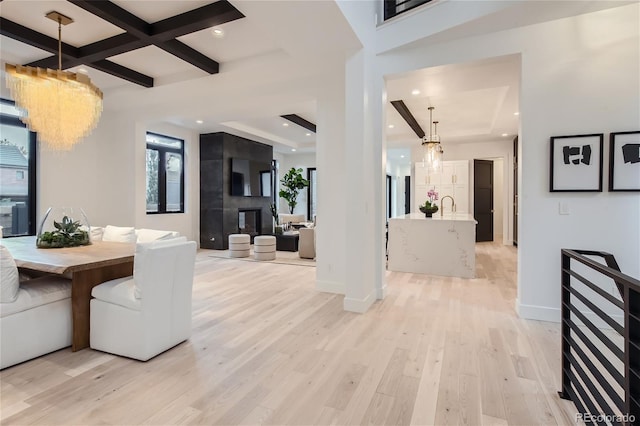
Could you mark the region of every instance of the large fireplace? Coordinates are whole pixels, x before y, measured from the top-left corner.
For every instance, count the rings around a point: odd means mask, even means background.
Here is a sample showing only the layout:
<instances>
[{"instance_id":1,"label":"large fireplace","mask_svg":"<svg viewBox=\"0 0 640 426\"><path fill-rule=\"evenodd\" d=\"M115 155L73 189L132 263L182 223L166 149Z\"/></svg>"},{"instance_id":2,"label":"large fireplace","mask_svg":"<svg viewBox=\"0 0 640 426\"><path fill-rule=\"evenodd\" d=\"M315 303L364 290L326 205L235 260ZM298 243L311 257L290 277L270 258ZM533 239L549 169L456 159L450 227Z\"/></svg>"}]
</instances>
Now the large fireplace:
<instances>
[{"instance_id":1,"label":"large fireplace","mask_svg":"<svg viewBox=\"0 0 640 426\"><path fill-rule=\"evenodd\" d=\"M252 237L259 235L262 228L261 223L261 208L242 208L238 210L238 233L243 234L247 234Z\"/></svg>"}]
</instances>

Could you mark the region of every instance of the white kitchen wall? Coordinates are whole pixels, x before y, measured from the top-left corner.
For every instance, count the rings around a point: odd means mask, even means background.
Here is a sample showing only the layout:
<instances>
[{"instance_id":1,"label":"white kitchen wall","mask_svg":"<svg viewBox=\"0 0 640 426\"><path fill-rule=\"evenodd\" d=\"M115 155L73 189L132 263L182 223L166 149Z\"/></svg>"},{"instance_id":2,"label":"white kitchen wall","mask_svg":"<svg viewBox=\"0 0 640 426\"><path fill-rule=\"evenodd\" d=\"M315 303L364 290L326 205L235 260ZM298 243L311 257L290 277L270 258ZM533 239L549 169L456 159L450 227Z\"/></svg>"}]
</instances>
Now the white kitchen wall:
<instances>
[{"instance_id":1,"label":"white kitchen wall","mask_svg":"<svg viewBox=\"0 0 640 426\"><path fill-rule=\"evenodd\" d=\"M474 184L473 175L473 159L501 159L505 160L497 164L494 161L494 176L499 172L503 178L503 184L501 189L497 188L494 181L494 242L498 238L502 239L502 244L512 245L513 237L513 204L501 201L513 199L513 181L512 177L513 152L511 137L510 140L499 139L491 142L447 143L443 141L444 161L466 160L470 161L469 174L469 211L473 213L473 188ZM421 159L423 154L421 146L417 146L412 149L412 158ZM496 223L495 212L499 207L503 219L500 224ZM495 199L499 193L500 200ZM495 229L496 224L500 229Z\"/></svg>"},{"instance_id":2,"label":"white kitchen wall","mask_svg":"<svg viewBox=\"0 0 640 426\"><path fill-rule=\"evenodd\" d=\"M518 254L518 297L516 307L522 317L558 321L560 317L560 249L567 247L609 251L614 253L623 271L631 276L640 277L640 197L633 193L552 193L548 191L549 167L549 137L554 136L636 130L640 127L640 70L639 7L638 3L606 10L439 44L416 43L402 51L380 57L379 67L382 75L399 73L439 65L464 62L510 54L521 54L520 129L521 152L520 161L520 218ZM558 215L559 202L567 203L570 215ZM605 165L609 149L605 143ZM606 206L606 212L595 206ZM606 173L603 187L607 187ZM615 63L615 73L610 69Z\"/></svg>"}]
</instances>

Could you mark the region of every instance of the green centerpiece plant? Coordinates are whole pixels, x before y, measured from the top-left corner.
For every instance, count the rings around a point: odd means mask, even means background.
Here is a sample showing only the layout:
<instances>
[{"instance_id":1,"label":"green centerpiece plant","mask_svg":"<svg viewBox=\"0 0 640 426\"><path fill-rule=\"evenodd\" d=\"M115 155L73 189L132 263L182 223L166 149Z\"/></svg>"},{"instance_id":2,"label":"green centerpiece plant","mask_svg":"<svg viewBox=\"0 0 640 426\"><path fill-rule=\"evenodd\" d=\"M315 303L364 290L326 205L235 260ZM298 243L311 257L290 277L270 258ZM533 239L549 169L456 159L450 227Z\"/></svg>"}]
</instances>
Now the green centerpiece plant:
<instances>
[{"instance_id":1,"label":"green centerpiece plant","mask_svg":"<svg viewBox=\"0 0 640 426\"><path fill-rule=\"evenodd\" d=\"M279 191L279 196L287 201L290 213L292 215L297 204L297 198L300 191L309 185L309 181L302 176L302 168L297 169L292 167L283 177L280 182L284 188Z\"/></svg>"},{"instance_id":2,"label":"green centerpiece plant","mask_svg":"<svg viewBox=\"0 0 640 426\"><path fill-rule=\"evenodd\" d=\"M53 220L49 223L48 219L51 213L51 208L46 213L36 240L36 246L40 248L57 248L83 246L91 244L88 225L83 227L83 223L79 220L75 220L70 216L65 214L60 221ZM84 222L86 222L86 217L83 216Z\"/></svg>"}]
</instances>

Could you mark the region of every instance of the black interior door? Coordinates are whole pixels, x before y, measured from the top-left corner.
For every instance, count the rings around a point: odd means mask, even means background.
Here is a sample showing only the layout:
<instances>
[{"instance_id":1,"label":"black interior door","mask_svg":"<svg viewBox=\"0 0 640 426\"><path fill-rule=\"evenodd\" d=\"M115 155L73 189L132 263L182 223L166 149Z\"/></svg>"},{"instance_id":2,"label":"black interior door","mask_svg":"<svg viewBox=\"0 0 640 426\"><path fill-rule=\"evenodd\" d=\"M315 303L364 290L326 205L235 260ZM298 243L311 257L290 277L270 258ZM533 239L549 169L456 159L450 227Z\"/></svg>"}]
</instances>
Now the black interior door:
<instances>
[{"instance_id":1,"label":"black interior door","mask_svg":"<svg viewBox=\"0 0 640 426\"><path fill-rule=\"evenodd\" d=\"M474 216L477 222L476 229L476 242L493 241L493 161L487 160L474 160Z\"/></svg>"},{"instance_id":2,"label":"black interior door","mask_svg":"<svg viewBox=\"0 0 640 426\"><path fill-rule=\"evenodd\" d=\"M516 136L513 141L514 153L514 167L513 171L514 189L513 212L513 245L517 246L518 234L518 198L519 194L518 181L518 137Z\"/></svg>"},{"instance_id":3,"label":"black interior door","mask_svg":"<svg viewBox=\"0 0 640 426\"><path fill-rule=\"evenodd\" d=\"M411 210L411 205L410 207L411 199L411 183L410 176L405 176L405 214L409 214Z\"/></svg>"},{"instance_id":4,"label":"black interior door","mask_svg":"<svg viewBox=\"0 0 640 426\"><path fill-rule=\"evenodd\" d=\"M386 197L387 201L386 203L387 209L386 207L387 213L387 219L389 219L392 215L392 179L390 175L386 175L386 187L387 193Z\"/></svg>"}]
</instances>

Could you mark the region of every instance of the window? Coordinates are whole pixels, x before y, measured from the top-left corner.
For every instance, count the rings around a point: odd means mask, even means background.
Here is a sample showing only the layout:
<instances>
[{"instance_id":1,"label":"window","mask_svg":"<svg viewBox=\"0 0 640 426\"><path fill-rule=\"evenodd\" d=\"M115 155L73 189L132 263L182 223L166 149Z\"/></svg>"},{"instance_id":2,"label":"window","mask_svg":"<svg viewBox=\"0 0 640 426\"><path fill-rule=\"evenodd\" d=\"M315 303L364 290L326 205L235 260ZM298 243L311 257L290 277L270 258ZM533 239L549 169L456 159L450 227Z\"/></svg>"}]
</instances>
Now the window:
<instances>
[{"instance_id":1,"label":"window","mask_svg":"<svg viewBox=\"0 0 640 426\"><path fill-rule=\"evenodd\" d=\"M0 224L4 237L36 235L36 133L30 132L20 120L21 113L14 105L12 101L0 99Z\"/></svg>"},{"instance_id":2,"label":"window","mask_svg":"<svg viewBox=\"0 0 640 426\"><path fill-rule=\"evenodd\" d=\"M309 221L313 221L316 214L317 206L317 198L316 181L317 183L316 169L315 167L307 169L307 180L309 181L309 185L307 188L307 217Z\"/></svg>"},{"instance_id":3,"label":"window","mask_svg":"<svg viewBox=\"0 0 640 426\"><path fill-rule=\"evenodd\" d=\"M147 132L146 139L146 210L148 214L165 213L184 213L184 141L182 140L149 132Z\"/></svg>"}]
</instances>

